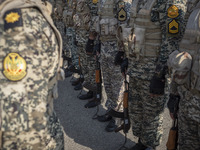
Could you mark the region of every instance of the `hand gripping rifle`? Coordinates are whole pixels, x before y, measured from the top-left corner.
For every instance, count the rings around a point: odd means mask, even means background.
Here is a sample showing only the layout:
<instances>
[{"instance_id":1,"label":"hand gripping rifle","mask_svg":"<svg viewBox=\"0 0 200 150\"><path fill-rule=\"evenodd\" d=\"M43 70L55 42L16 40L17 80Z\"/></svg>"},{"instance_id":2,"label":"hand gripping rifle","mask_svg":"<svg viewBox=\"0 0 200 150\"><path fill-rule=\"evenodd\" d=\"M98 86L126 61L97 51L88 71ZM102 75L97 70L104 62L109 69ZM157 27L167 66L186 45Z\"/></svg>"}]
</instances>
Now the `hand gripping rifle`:
<instances>
[{"instance_id":1,"label":"hand gripping rifle","mask_svg":"<svg viewBox=\"0 0 200 150\"><path fill-rule=\"evenodd\" d=\"M178 121L177 112L179 108L178 106L179 104L179 98L176 98L176 102L174 108L174 112L173 114L174 118L172 126L169 132L168 140L166 144L167 148L167 150L177 150L178 142Z\"/></svg>"}]
</instances>

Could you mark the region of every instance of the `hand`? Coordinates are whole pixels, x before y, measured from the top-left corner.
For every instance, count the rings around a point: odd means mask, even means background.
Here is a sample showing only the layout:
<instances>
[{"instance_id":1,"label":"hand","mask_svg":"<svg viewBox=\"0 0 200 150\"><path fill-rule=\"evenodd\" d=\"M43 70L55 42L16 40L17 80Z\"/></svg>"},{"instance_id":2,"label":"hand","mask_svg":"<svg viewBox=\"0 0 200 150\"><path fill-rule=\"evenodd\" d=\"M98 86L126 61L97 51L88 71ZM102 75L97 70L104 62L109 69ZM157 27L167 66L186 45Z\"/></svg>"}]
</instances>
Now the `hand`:
<instances>
[{"instance_id":1,"label":"hand","mask_svg":"<svg viewBox=\"0 0 200 150\"><path fill-rule=\"evenodd\" d=\"M175 120L174 113L169 113L172 120Z\"/></svg>"},{"instance_id":2,"label":"hand","mask_svg":"<svg viewBox=\"0 0 200 150\"><path fill-rule=\"evenodd\" d=\"M115 57L114 64L117 65L121 65L123 61L124 56L124 52L122 51L118 51L118 52Z\"/></svg>"}]
</instances>

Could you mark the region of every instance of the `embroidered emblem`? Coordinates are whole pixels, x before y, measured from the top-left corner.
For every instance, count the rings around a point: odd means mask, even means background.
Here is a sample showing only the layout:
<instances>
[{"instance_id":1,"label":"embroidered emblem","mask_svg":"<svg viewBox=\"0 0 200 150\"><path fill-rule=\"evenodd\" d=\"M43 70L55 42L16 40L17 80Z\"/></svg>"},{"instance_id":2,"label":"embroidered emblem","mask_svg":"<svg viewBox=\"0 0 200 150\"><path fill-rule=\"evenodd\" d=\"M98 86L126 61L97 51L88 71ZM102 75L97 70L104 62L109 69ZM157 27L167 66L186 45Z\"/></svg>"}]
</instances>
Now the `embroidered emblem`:
<instances>
[{"instance_id":1,"label":"embroidered emblem","mask_svg":"<svg viewBox=\"0 0 200 150\"><path fill-rule=\"evenodd\" d=\"M19 20L20 17L18 13L14 13L12 12L8 14L7 14L5 18L6 22L9 23L13 23Z\"/></svg>"},{"instance_id":2,"label":"embroidered emblem","mask_svg":"<svg viewBox=\"0 0 200 150\"><path fill-rule=\"evenodd\" d=\"M169 33L173 34L177 34L179 31L179 24L176 20L172 20L168 25L168 29Z\"/></svg>"},{"instance_id":3,"label":"embroidered emblem","mask_svg":"<svg viewBox=\"0 0 200 150\"><path fill-rule=\"evenodd\" d=\"M127 13L124 8L125 8L125 2L120 2L119 1L118 6L120 9L118 13L118 20L121 22L125 21L127 18Z\"/></svg>"},{"instance_id":4,"label":"embroidered emblem","mask_svg":"<svg viewBox=\"0 0 200 150\"><path fill-rule=\"evenodd\" d=\"M4 30L7 30L11 28L19 27L23 25L22 15L21 14L21 10L19 9L15 9L7 11L4 15Z\"/></svg>"},{"instance_id":5,"label":"embroidered emblem","mask_svg":"<svg viewBox=\"0 0 200 150\"><path fill-rule=\"evenodd\" d=\"M98 0L92 0L93 4L97 4L98 2Z\"/></svg>"},{"instance_id":6,"label":"embroidered emblem","mask_svg":"<svg viewBox=\"0 0 200 150\"><path fill-rule=\"evenodd\" d=\"M174 5L172 5L172 6L168 8L168 17L173 18L175 18L179 16L179 9Z\"/></svg>"},{"instance_id":7,"label":"embroidered emblem","mask_svg":"<svg viewBox=\"0 0 200 150\"><path fill-rule=\"evenodd\" d=\"M4 70L3 73L6 78L12 81L18 81L22 79L26 76L27 72L26 71L26 62L19 54L15 53L10 53L5 57L3 65Z\"/></svg>"}]
</instances>

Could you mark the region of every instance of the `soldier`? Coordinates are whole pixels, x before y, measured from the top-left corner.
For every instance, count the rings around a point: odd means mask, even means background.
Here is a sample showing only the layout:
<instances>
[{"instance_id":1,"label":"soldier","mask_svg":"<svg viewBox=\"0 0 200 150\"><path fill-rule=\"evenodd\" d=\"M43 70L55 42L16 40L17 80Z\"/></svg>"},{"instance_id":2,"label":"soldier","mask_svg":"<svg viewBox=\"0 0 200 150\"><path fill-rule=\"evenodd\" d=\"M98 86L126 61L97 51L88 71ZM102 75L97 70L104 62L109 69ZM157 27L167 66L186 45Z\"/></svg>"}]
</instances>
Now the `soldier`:
<instances>
[{"instance_id":1,"label":"soldier","mask_svg":"<svg viewBox=\"0 0 200 150\"><path fill-rule=\"evenodd\" d=\"M71 65L68 67L69 71L68 73L70 74L70 72L79 72L78 56L77 49L75 43L76 40L74 39L76 38L75 33L73 18L74 13L75 15L76 7L76 0L71 0L67 2L67 6L63 12L63 20L65 24L65 28L66 32L64 36L66 36L66 42L65 40L66 45L66 49L65 52L66 52L65 56L68 57L69 57L71 53ZM66 53L69 51L70 51L70 54Z\"/></svg>"},{"instance_id":2,"label":"soldier","mask_svg":"<svg viewBox=\"0 0 200 150\"><path fill-rule=\"evenodd\" d=\"M116 33L118 22L116 18L115 17L116 12L115 8L117 3L112 0L113 1L109 1L105 0L107 1L101 1L99 2L100 8L99 12L100 22L99 21L100 27L100 31L99 31L101 43L101 65L104 85L107 96L106 107L109 109L117 109L117 107L122 100L123 90L123 78L121 74L121 71L119 66L115 66L114 61L114 57L118 51ZM107 127L106 126L106 131L112 132L110 131L114 131L116 127L115 122L115 120L111 120ZM100 121L108 121L112 118L106 114L97 118ZM85 107L90 107L94 105L99 103L98 101L94 100L86 104Z\"/></svg>"},{"instance_id":3,"label":"soldier","mask_svg":"<svg viewBox=\"0 0 200 150\"><path fill-rule=\"evenodd\" d=\"M133 28L133 35L131 39L128 43L129 50L130 51L126 52L129 60L129 69L128 73L130 77L129 87L130 95L129 103L130 118L132 122L132 128L133 134L139 138L138 143L130 150L144 150L149 147L155 149L160 144L163 130L162 126L163 118L163 112L165 101L164 95L166 68L166 62L170 53L178 48L178 44L183 34L184 28L184 24L183 19L185 8L185 1L175 1L139 0L135 0L132 7L130 24Z\"/></svg>"},{"instance_id":4,"label":"soldier","mask_svg":"<svg viewBox=\"0 0 200 150\"><path fill-rule=\"evenodd\" d=\"M73 17L75 30L76 30L76 41L78 53L80 60L80 70L82 75L83 73L84 78L88 78L87 56L86 55L85 48L89 34L88 32L90 28L90 18L91 20L90 10L88 5L88 1L86 0L77 0L76 3L76 13ZM83 80L78 80L78 85L76 85L75 90L79 90L82 89L82 84Z\"/></svg>"},{"instance_id":5,"label":"soldier","mask_svg":"<svg viewBox=\"0 0 200 150\"><path fill-rule=\"evenodd\" d=\"M66 69L65 70L65 75L66 77L70 77L72 74L73 73L69 70L69 65L70 67L72 63L71 56L71 52L68 45L69 41L68 43L68 37L66 35L67 30L66 32L65 21L67 20L64 20L63 13L64 10L68 8L66 8L67 5L65 1L63 0L54 0L53 4L54 4L53 20L62 37L63 41L63 50L62 54L65 61L64 62L64 66L66 61L68 62L68 68Z\"/></svg>"},{"instance_id":6,"label":"soldier","mask_svg":"<svg viewBox=\"0 0 200 150\"><path fill-rule=\"evenodd\" d=\"M171 54L168 61L168 66L172 72L172 79L170 99L169 98L168 106L170 111L170 115L174 120L174 112L175 106L179 101L178 122L178 144L180 150L196 150L200 149L200 134L199 130L200 126L200 95L199 80L200 74L199 70L200 66L199 62L200 48L200 4L199 0L194 3L189 3L186 5L188 9L187 10L185 19L188 20L185 33L180 45L179 51L176 51Z\"/></svg>"},{"instance_id":7,"label":"soldier","mask_svg":"<svg viewBox=\"0 0 200 150\"><path fill-rule=\"evenodd\" d=\"M57 96L57 82L58 72L60 69L60 65L62 46L62 39L50 16L52 7L48 2L43 2L40 0L31 0L27 1L19 0L0 0L0 82L0 104L1 110L0 115L0 145L0 149L35 149L39 150L50 149L55 149L64 150L64 145L63 130L57 117L53 109L53 101Z\"/></svg>"},{"instance_id":8,"label":"soldier","mask_svg":"<svg viewBox=\"0 0 200 150\"><path fill-rule=\"evenodd\" d=\"M85 51L86 55L85 55L87 59L87 66L88 74L84 79L83 87L89 90L87 93L79 96L79 99L84 100L91 99L91 98L95 99L96 90L95 75L95 69L96 63L95 59L94 54L93 52L88 52L92 49L93 51L94 46L96 43L95 38L96 40L97 32L99 32L97 28L98 26L98 1L92 0L94 1L87 1L87 5L88 5L90 9L90 13L91 17L90 20L90 24L89 35L87 43L85 47ZM91 107L85 107L88 108L89 108L97 106L97 103L92 103L94 104L89 106ZM87 104L85 105L87 106Z\"/></svg>"}]
</instances>

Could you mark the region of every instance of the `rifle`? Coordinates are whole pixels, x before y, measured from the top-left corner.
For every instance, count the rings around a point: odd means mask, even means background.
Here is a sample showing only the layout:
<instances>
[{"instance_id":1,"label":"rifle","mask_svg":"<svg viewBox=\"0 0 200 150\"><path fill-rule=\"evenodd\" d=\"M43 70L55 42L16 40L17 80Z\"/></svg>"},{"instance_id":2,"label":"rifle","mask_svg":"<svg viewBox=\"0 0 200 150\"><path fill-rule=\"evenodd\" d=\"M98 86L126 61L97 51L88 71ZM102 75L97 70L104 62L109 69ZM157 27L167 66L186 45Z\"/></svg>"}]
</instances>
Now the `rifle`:
<instances>
[{"instance_id":1,"label":"rifle","mask_svg":"<svg viewBox=\"0 0 200 150\"><path fill-rule=\"evenodd\" d=\"M168 140L166 144L167 150L177 150L178 142L178 121L177 112L179 108L178 106L179 104L179 100L177 97L177 101L174 108L174 112L173 114L174 118L171 129L170 129L168 137Z\"/></svg>"},{"instance_id":2,"label":"rifle","mask_svg":"<svg viewBox=\"0 0 200 150\"><path fill-rule=\"evenodd\" d=\"M124 80L125 85L125 89L123 99L123 112L118 112L112 109L107 113L113 117L120 118L124 120L124 122L120 127L115 130L115 132L118 132L123 129L124 134L125 133L128 133L128 131L130 128L130 122L129 115L128 106L129 90L129 83L127 81L127 77L126 77L127 75L125 74L125 82Z\"/></svg>"},{"instance_id":3,"label":"rifle","mask_svg":"<svg viewBox=\"0 0 200 150\"><path fill-rule=\"evenodd\" d=\"M96 90L96 100L95 98L96 103L100 104L101 103L102 95L102 83L101 68L99 60L100 58L101 42L99 38L98 41L95 45L94 47L94 51L93 52L96 57L96 65L95 74ZM98 117L99 107L99 105L97 105L97 110L95 114L94 114L92 118L95 119Z\"/></svg>"},{"instance_id":4,"label":"rifle","mask_svg":"<svg viewBox=\"0 0 200 150\"><path fill-rule=\"evenodd\" d=\"M125 135L125 141L123 145L121 146L119 150L126 148L125 145L127 141L127 134L130 128L130 121L128 107L129 91L129 84L127 80L127 76L126 71L124 72L125 76L125 82L124 80L125 85L125 89L123 97L123 112L118 112L112 109L107 113L113 117L124 119L122 120L124 121L122 125L116 129L115 128L115 132L119 132L119 131L123 130L123 131Z\"/></svg>"}]
</instances>

